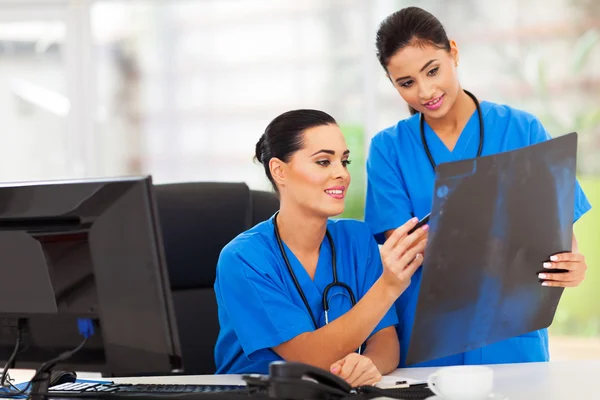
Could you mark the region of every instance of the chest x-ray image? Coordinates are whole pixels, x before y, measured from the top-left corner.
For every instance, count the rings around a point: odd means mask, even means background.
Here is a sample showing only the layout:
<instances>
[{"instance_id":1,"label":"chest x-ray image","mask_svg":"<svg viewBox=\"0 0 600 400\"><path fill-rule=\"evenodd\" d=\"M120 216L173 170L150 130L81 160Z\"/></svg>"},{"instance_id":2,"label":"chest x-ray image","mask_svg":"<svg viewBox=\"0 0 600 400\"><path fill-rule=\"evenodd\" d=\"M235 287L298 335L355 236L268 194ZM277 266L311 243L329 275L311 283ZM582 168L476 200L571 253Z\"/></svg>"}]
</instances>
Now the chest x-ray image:
<instances>
[{"instance_id":1,"label":"chest x-ray image","mask_svg":"<svg viewBox=\"0 0 600 400\"><path fill-rule=\"evenodd\" d=\"M475 349L506 339L548 327L553 320L563 289L543 287L537 275L543 269L542 264L553 254L571 251L575 185L577 134L572 133L558 138L509 152L439 165L437 169L430 223L429 241L423 265L421 285L407 361L409 365Z\"/></svg>"}]
</instances>

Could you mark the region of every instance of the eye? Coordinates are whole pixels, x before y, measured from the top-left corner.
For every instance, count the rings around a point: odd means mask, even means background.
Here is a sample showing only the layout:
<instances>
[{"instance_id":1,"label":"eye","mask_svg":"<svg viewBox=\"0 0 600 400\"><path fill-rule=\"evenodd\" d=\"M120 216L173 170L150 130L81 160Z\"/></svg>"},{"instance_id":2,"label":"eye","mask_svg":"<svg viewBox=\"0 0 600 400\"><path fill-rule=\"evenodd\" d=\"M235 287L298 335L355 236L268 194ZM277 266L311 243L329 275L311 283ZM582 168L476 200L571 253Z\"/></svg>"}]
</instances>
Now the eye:
<instances>
[{"instance_id":1,"label":"eye","mask_svg":"<svg viewBox=\"0 0 600 400\"><path fill-rule=\"evenodd\" d=\"M428 76L433 76L437 75L439 68L440 67L435 67L437 68L434 68L428 72Z\"/></svg>"},{"instance_id":2,"label":"eye","mask_svg":"<svg viewBox=\"0 0 600 400\"><path fill-rule=\"evenodd\" d=\"M411 80L403 82L400 86L406 88L410 88L408 87L412 86L413 81Z\"/></svg>"},{"instance_id":3,"label":"eye","mask_svg":"<svg viewBox=\"0 0 600 400\"><path fill-rule=\"evenodd\" d=\"M317 163L317 164L321 166L325 167L329 165L330 165L330 161L328 160L320 160L315 162Z\"/></svg>"},{"instance_id":4,"label":"eye","mask_svg":"<svg viewBox=\"0 0 600 400\"><path fill-rule=\"evenodd\" d=\"M342 160L342 163L344 167L346 167L351 164L351 160Z\"/></svg>"}]
</instances>

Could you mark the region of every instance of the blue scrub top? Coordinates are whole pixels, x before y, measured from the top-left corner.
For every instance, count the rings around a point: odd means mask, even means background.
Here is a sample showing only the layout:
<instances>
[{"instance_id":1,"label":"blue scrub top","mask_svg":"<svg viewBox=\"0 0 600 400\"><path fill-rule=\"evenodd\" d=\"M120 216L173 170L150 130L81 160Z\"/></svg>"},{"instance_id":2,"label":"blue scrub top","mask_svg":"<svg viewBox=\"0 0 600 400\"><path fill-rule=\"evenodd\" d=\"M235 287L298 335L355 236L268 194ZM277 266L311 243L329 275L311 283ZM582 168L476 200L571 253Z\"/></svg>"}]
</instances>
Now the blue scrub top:
<instances>
[{"instance_id":1,"label":"blue scrub top","mask_svg":"<svg viewBox=\"0 0 600 400\"><path fill-rule=\"evenodd\" d=\"M365 218L379 243L384 242L384 232L398 227L414 216L421 218L431 211L435 174L423 148L419 125L419 113L379 133L372 139L367 165L367 192ZM526 112L490 102L480 102L485 128L484 145L482 151L482 156L513 150L550 139L549 135L536 117ZM549 359L547 330L543 329L503 341L475 350L415 365L410 367L547 361ZM431 128L425 123L425 136L436 164L476 157L479 144L479 123L476 111L465 126L452 152L447 148ZM410 287L401 295L396 304L399 321L398 332L401 350L399 366L404 368L413 324L420 285L422 268L414 274ZM577 182L574 201L574 214L575 222L592 207Z\"/></svg>"},{"instance_id":2,"label":"blue scrub top","mask_svg":"<svg viewBox=\"0 0 600 400\"><path fill-rule=\"evenodd\" d=\"M217 266L215 288L220 326L220 331L215 348L215 360L218 374L231 373L268 373L268 366L270 362L283 360L271 349L303 333L314 331L315 327L281 255L274 232L273 217L234 238L221 252ZM341 219L328 221L328 229L335 245L338 280L350 286L358 303L380 276L383 270L378 246L366 224L359 221ZM285 250L293 270L320 327L325 326L322 296L325 287L333 281L331 248L326 237L321 246L314 282L295 256L284 243ZM329 322L350 310L351 302L348 293L336 286L329 291ZM372 332L373 334L384 328L398 324L397 315L393 306Z\"/></svg>"}]
</instances>

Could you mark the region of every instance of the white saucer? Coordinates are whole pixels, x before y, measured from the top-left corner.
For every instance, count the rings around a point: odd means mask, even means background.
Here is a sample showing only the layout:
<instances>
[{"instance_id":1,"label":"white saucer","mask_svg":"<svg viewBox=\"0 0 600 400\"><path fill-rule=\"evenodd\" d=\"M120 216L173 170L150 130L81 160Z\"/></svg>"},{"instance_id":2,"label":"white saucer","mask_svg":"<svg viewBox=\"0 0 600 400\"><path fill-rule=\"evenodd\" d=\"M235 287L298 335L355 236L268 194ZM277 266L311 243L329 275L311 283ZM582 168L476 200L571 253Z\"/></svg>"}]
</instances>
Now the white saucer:
<instances>
[{"instance_id":1,"label":"white saucer","mask_svg":"<svg viewBox=\"0 0 600 400\"><path fill-rule=\"evenodd\" d=\"M505 396L501 394L497 393L491 393L490 395L480 400L507 400L509 399ZM444 398L436 395L427 398L426 400L444 400Z\"/></svg>"}]
</instances>

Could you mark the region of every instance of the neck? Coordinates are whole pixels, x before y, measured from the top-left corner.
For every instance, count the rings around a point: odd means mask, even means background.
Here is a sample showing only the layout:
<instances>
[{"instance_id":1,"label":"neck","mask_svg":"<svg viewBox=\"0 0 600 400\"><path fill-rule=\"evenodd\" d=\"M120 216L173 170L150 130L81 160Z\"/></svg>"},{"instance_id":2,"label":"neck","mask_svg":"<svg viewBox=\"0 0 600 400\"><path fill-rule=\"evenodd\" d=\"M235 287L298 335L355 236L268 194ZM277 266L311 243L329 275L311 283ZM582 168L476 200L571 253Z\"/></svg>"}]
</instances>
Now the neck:
<instances>
[{"instance_id":1,"label":"neck","mask_svg":"<svg viewBox=\"0 0 600 400\"><path fill-rule=\"evenodd\" d=\"M295 254L308 255L318 253L326 232L327 226L327 218L303 213L301 209L287 204L282 201L279 213L276 219L277 226L279 230L281 238L286 244Z\"/></svg>"},{"instance_id":2,"label":"neck","mask_svg":"<svg viewBox=\"0 0 600 400\"><path fill-rule=\"evenodd\" d=\"M446 138L458 137L473 113L476 109L476 105L469 95L467 95L461 87L459 90L455 103L445 116L437 119L426 118L426 121L439 137Z\"/></svg>"}]
</instances>

